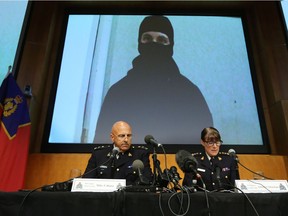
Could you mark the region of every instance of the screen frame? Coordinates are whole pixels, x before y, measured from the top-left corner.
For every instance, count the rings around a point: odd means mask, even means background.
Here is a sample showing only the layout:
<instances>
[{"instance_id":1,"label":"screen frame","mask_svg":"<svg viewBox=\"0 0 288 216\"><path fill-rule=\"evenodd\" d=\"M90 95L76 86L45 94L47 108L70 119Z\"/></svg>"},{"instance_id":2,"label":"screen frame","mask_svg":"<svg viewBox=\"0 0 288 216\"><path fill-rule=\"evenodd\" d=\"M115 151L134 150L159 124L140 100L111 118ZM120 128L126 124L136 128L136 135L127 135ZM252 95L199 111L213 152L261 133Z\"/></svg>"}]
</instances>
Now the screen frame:
<instances>
[{"instance_id":1,"label":"screen frame","mask_svg":"<svg viewBox=\"0 0 288 216\"><path fill-rule=\"evenodd\" d=\"M281 1L279 1L279 13L281 16L281 20L283 24L283 29L285 37L286 43L286 47L288 50L288 44L287 46L288 42L288 15L286 18L285 16L283 8L283 2ZM286 0L285 2L288 4L288 3Z\"/></svg>"},{"instance_id":2,"label":"screen frame","mask_svg":"<svg viewBox=\"0 0 288 216\"><path fill-rule=\"evenodd\" d=\"M109 5L104 3L99 3L91 7L75 7L65 7L64 19L62 20L64 28L62 29L59 49L57 53L57 61L54 70L53 80L47 113L46 117L45 126L41 148L41 152L50 153L87 153L92 151L94 147L100 144L80 144L60 143L54 144L48 143L53 112L61 64L62 56L64 48L65 38L69 14L77 14L122 15L188 15L225 16L240 17L242 20L250 68L258 114L261 132L262 132L263 145L230 145L227 143L221 147L221 151L226 151L231 148L235 149L237 153L250 154L265 154L270 153L270 148L262 102L258 84L256 71L253 59L253 55L252 46L248 30L248 23L245 10L237 8L232 10L227 10L222 8L218 9L204 8L190 8L189 4L182 3L175 8L173 4L163 8L161 7L153 7L153 4L148 5L142 2L138 2L133 4L129 3L109 3ZM199 144L184 145L182 144L163 144L165 152L161 149L156 149L161 153L176 153L180 148L191 152L203 151L203 147ZM103 145L111 145L111 143L103 143ZM148 146L152 153L153 147ZM138 146L140 144L134 143L132 144Z\"/></svg>"}]
</instances>

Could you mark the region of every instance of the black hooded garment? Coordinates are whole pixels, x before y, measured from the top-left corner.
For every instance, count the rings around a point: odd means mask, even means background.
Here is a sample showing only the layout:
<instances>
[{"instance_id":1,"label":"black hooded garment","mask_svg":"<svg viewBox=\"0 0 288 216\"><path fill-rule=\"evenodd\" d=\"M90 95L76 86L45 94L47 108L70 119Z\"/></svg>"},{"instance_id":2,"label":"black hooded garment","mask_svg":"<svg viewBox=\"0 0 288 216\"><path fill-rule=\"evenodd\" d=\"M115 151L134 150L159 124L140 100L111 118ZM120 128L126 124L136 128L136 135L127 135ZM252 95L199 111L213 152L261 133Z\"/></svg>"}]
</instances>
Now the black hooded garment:
<instances>
[{"instance_id":1,"label":"black hooded garment","mask_svg":"<svg viewBox=\"0 0 288 216\"><path fill-rule=\"evenodd\" d=\"M164 144L188 144L199 143L200 135L199 135L203 128L213 126L213 119L207 104L199 88L188 79L180 73L177 65L172 57L173 53L173 29L170 22L166 17L158 16L151 16L145 18L140 27L139 34L139 44L138 48L140 55L133 60L133 68L129 71L126 76L113 85L109 89L102 105L97 124L94 141L96 143L109 143L110 140L109 135L113 124L117 121L122 120L127 122L132 126L133 136L133 143L139 144L143 142L144 138L147 134L151 134ZM164 45L156 43L152 43L144 44L140 43L140 38L143 32L150 31L155 31L157 30L168 35L170 41L170 45ZM163 29L163 25L168 30Z\"/></svg>"}]
</instances>

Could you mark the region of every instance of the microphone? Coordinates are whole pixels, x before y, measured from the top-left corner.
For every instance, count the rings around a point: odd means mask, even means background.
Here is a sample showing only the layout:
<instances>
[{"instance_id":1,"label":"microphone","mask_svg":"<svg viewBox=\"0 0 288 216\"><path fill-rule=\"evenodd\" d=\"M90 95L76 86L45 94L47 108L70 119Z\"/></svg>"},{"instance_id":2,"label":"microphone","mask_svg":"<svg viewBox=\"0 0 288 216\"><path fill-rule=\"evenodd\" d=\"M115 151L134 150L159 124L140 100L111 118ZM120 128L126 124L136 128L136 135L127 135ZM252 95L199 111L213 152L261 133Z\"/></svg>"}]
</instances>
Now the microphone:
<instances>
[{"instance_id":1,"label":"microphone","mask_svg":"<svg viewBox=\"0 0 288 216\"><path fill-rule=\"evenodd\" d=\"M236 174L236 179L240 179L240 176L238 168L238 163L246 169L248 169L243 165L241 164L237 155L236 156L236 151L233 149L229 149L228 152L229 156L233 158L236 162L235 166Z\"/></svg>"},{"instance_id":2,"label":"microphone","mask_svg":"<svg viewBox=\"0 0 288 216\"><path fill-rule=\"evenodd\" d=\"M178 183L179 182L181 178L178 172L177 173L177 168L175 166L171 166L169 171L170 171L171 174L173 179Z\"/></svg>"},{"instance_id":3,"label":"microphone","mask_svg":"<svg viewBox=\"0 0 288 216\"><path fill-rule=\"evenodd\" d=\"M197 173L196 168L197 170L198 163L196 159L192 155L192 154L187 151L183 150L179 150L176 154L176 161L181 170L186 173Z\"/></svg>"},{"instance_id":4,"label":"microphone","mask_svg":"<svg viewBox=\"0 0 288 216\"><path fill-rule=\"evenodd\" d=\"M110 159L114 159L116 156L120 151L119 147L114 147L112 150L112 151L110 155Z\"/></svg>"},{"instance_id":5,"label":"microphone","mask_svg":"<svg viewBox=\"0 0 288 216\"><path fill-rule=\"evenodd\" d=\"M133 161L132 165L132 169L137 172L139 179L139 184L144 185L149 185L149 181L142 173L143 168L144 170L144 165L142 161L138 159L137 159Z\"/></svg>"},{"instance_id":6,"label":"microphone","mask_svg":"<svg viewBox=\"0 0 288 216\"><path fill-rule=\"evenodd\" d=\"M229 156L233 158L235 159L233 160L237 160L235 161L239 162L239 159L237 155L236 156L236 151L233 149L229 149L228 152Z\"/></svg>"},{"instance_id":7,"label":"microphone","mask_svg":"<svg viewBox=\"0 0 288 216\"><path fill-rule=\"evenodd\" d=\"M160 162L161 161L157 160L155 162L155 178L156 182L154 183L158 184L159 187L167 187L167 186L169 182L169 175L171 178L171 174L170 174L168 169L165 169L164 172L162 172L160 164ZM168 177L167 175L168 173Z\"/></svg>"},{"instance_id":8,"label":"microphone","mask_svg":"<svg viewBox=\"0 0 288 216\"><path fill-rule=\"evenodd\" d=\"M144 139L145 143L151 145L153 145L155 147L160 147L163 145L159 143L158 142L158 141L154 139L155 138L151 135L146 135Z\"/></svg>"},{"instance_id":9,"label":"microphone","mask_svg":"<svg viewBox=\"0 0 288 216\"><path fill-rule=\"evenodd\" d=\"M116 156L119 152L120 151L119 147L114 147L112 150L111 154L110 155L109 160L111 160L110 165L111 163L111 167L114 168L115 166L115 160ZM112 178L114 174L114 170L112 169L111 172L111 178Z\"/></svg>"},{"instance_id":10,"label":"microphone","mask_svg":"<svg viewBox=\"0 0 288 216\"><path fill-rule=\"evenodd\" d=\"M163 175L166 175L170 181L171 180L174 181L173 176L169 169L165 168L167 169L164 169L163 173L165 174Z\"/></svg>"}]
</instances>

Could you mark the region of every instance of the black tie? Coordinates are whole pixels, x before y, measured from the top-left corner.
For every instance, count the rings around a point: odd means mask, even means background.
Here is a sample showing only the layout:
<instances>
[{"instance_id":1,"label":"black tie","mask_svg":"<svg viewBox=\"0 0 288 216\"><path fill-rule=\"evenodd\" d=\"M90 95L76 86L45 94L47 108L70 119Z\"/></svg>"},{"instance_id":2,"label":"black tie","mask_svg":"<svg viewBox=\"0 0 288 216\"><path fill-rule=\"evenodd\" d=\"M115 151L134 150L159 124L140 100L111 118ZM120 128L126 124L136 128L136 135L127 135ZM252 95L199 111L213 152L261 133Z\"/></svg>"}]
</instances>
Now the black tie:
<instances>
[{"instance_id":1,"label":"black tie","mask_svg":"<svg viewBox=\"0 0 288 216\"><path fill-rule=\"evenodd\" d=\"M214 163L214 158L213 156L210 160L210 164L212 168Z\"/></svg>"}]
</instances>

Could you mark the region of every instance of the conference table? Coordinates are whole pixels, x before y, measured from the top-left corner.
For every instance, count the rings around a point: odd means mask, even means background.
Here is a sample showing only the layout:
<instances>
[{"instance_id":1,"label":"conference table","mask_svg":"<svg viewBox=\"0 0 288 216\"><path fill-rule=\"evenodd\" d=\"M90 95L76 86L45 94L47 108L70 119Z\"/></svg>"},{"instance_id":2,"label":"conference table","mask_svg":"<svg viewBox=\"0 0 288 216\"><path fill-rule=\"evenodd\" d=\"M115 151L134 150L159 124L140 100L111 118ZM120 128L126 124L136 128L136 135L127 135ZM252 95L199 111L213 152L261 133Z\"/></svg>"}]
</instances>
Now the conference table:
<instances>
[{"instance_id":1,"label":"conference table","mask_svg":"<svg viewBox=\"0 0 288 216\"><path fill-rule=\"evenodd\" d=\"M206 215L217 216L222 216L226 215L233 216L253 216L255 215L266 216L288 215L288 193L251 193L247 194L239 193L224 193L222 192L206 193L198 191L189 193L153 192L129 192L125 191L109 192L48 192L40 191L26 192L22 191L20 192L0 192L0 216L77 216L155 216L185 215L194 216L202 216Z\"/></svg>"}]
</instances>

